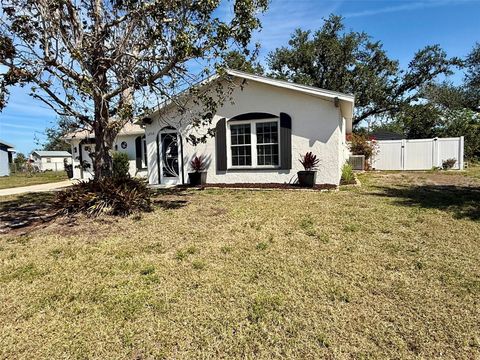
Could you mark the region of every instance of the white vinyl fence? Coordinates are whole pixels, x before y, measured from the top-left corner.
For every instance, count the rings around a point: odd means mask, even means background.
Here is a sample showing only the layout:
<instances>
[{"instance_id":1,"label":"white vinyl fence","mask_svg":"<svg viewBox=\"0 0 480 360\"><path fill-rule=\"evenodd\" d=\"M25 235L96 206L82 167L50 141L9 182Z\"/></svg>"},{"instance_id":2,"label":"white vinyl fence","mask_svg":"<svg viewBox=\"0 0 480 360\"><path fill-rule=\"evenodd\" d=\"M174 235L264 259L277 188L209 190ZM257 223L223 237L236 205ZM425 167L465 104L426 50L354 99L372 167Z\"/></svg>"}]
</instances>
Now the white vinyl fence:
<instances>
[{"instance_id":1,"label":"white vinyl fence","mask_svg":"<svg viewBox=\"0 0 480 360\"><path fill-rule=\"evenodd\" d=\"M378 145L378 153L374 158L372 162L372 168L376 170L428 170L437 167L441 167L444 160L451 159L457 159L453 169L464 169L464 138L463 137L449 138L419 139L387 140L377 141Z\"/></svg>"}]
</instances>

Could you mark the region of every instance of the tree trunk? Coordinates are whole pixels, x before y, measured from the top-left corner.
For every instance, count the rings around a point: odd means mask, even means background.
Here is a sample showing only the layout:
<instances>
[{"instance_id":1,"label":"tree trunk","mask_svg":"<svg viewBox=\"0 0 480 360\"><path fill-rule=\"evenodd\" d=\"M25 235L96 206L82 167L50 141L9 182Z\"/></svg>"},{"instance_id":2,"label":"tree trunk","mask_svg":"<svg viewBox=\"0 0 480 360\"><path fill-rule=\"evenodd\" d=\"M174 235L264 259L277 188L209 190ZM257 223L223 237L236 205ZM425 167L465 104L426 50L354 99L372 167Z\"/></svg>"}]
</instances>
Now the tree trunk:
<instances>
[{"instance_id":1,"label":"tree trunk","mask_svg":"<svg viewBox=\"0 0 480 360\"><path fill-rule=\"evenodd\" d=\"M95 119L94 126L95 146L95 150L93 158L94 178L97 181L101 180L112 175L113 162L112 157L110 152L113 146L113 142L116 134L114 132L109 126L109 110L108 103L101 97L95 98Z\"/></svg>"}]
</instances>

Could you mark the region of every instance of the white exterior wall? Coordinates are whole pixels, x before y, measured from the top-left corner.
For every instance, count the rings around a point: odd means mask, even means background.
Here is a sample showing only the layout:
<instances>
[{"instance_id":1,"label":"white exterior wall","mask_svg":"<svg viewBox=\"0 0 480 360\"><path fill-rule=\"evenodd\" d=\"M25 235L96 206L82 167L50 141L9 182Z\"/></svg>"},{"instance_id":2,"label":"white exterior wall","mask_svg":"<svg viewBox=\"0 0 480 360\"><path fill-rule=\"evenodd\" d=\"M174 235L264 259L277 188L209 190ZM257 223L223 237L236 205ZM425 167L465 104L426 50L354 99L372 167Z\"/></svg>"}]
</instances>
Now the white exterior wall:
<instances>
[{"instance_id":1,"label":"white exterior wall","mask_svg":"<svg viewBox=\"0 0 480 360\"><path fill-rule=\"evenodd\" d=\"M136 156L135 139L139 136L143 136L140 134L136 135L121 135L116 138L114 145L115 151L126 153L129 159L129 172L131 176L138 177L147 177L147 169L136 170ZM88 151L84 148L89 147L93 150L94 144L83 144L79 147L80 140L75 139L71 141L73 160L73 179L82 179L80 167L80 158L79 151L82 151L82 158L91 164L89 171L83 171L83 179L88 179L93 178L93 164ZM121 146L122 142L126 142L127 146L125 150Z\"/></svg>"},{"instance_id":2,"label":"white exterior wall","mask_svg":"<svg viewBox=\"0 0 480 360\"><path fill-rule=\"evenodd\" d=\"M78 139L72 139L71 141L70 139L71 149L72 158L73 172L73 179L81 179L81 172L79 168L80 163L79 152L79 144L80 140Z\"/></svg>"},{"instance_id":3,"label":"white exterior wall","mask_svg":"<svg viewBox=\"0 0 480 360\"><path fill-rule=\"evenodd\" d=\"M6 150L0 149L0 176L8 176L10 173L8 158L8 151Z\"/></svg>"},{"instance_id":4,"label":"white exterior wall","mask_svg":"<svg viewBox=\"0 0 480 360\"><path fill-rule=\"evenodd\" d=\"M341 135L339 138L339 145L340 149L339 154L339 159L340 173L344 164L348 161L350 154L350 150L347 142L346 135L347 135L346 128L346 119L342 117L341 117L340 121L340 125Z\"/></svg>"},{"instance_id":5,"label":"white exterior wall","mask_svg":"<svg viewBox=\"0 0 480 360\"><path fill-rule=\"evenodd\" d=\"M136 165L136 152L135 141L137 137L143 135L129 135L127 136L118 136L114 144L116 151L127 154L129 159L129 172L131 176L142 177L147 177L147 169L137 170ZM122 141L127 143L127 147L125 150L121 146Z\"/></svg>"},{"instance_id":6,"label":"white exterior wall","mask_svg":"<svg viewBox=\"0 0 480 360\"><path fill-rule=\"evenodd\" d=\"M292 118L292 170L273 169L269 170L258 169L238 170L231 169L226 172L216 172L215 143L215 138L209 138L205 144L201 144L195 147L185 141L188 134L188 128L185 119L180 120L175 110L171 110L161 118L157 115L153 115L151 124L146 126L146 131L149 177L150 184L159 184L159 179L157 159L157 135L163 127L170 125L179 129L183 139L183 164L185 184L188 180L188 162L196 155L206 156L209 161L207 172L207 183L275 183L294 182L297 172L304 169L299 161L300 156L311 150L321 161L317 174L317 184L339 184L341 169L345 160L345 125L339 109L333 102L295 91L276 87L251 81L244 86L243 91L238 87L233 92L234 105L227 101L218 111L211 125L213 129L220 118L227 118L227 147L229 142L228 120L236 115L252 112L264 112L273 114L278 116L282 111Z\"/></svg>"}]
</instances>

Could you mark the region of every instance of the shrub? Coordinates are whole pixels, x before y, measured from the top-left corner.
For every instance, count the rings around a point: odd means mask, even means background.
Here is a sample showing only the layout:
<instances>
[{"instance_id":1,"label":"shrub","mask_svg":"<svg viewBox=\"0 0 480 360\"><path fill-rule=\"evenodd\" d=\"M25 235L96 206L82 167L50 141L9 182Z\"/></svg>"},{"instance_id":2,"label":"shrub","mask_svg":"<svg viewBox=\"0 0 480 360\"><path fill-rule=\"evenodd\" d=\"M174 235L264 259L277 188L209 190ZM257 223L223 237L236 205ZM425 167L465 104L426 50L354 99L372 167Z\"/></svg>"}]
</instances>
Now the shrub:
<instances>
[{"instance_id":1,"label":"shrub","mask_svg":"<svg viewBox=\"0 0 480 360\"><path fill-rule=\"evenodd\" d=\"M378 145L377 141L373 138L363 134L351 134L348 139L350 150L353 155L365 155L365 161L368 166L368 161L375 155L378 153Z\"/></svg>"},{"instance_id":2,"label":"shrub","mask_svg":"<svg viewBox=\"0 0 480 360\"><path fill-rule=\"evenodd\" d=\"M341 183L344 184L351 184L355 183L355 178L352 166L349 164L344 164L344 165L342 168Z\"/></svg>"},{"instance_id":3,"label":"shrub","mask_svg":"<svg viewBox=\"0 0 480 360\"><path fill-rule=\"evenodd\" d=\"M318 167L318 165L320 161L312 152L307 152L299 161L303 166L306 172L307 171L315 171Z\"/></svg>"},{"instance_id":4,"label":"shrub","mask_svg":"<svg viewBox=\"0 0 480 360\"><path fill-rule=\"evenodd\" d=\"M206 166L204 157L202 156L195 156L190 162L190 167L193 171L197 173L202 171L204 170Z\"/></svg>"},{"instance_id":5,"label":"shrub","mask_svg":"<svg viewBox=\"0 0 480 360\"><path fill-rule=\"evenodd\" d=\"M129 162L128 155L125 153L118 152L114 152L112 157L113 163L113 167L112 172L113 178L118 179L125 179L130 176L129 175Z\"/></svg>"},{"instance_id":6,"label":"shrub","mask_svg":"<svg viewBox=\"0 0 480 360\"><path fill-rule=\"evenodd\" d=\"M448 159L447 159L442 162L442 168L445 170L451 169L456 163L456 159L452 158Z\"/></svg>"},{"instance_id":7,"label":"shrub","mask_svg":"<svg viewBox=\"0 0 480 360\"><path fill-rule=\"evenodd\" d=\"M53 206L63 214L68 215L83 213L89 216L98 216L102 214L125 216L137 212L150 211L151 207L150 190L148 189L145 181L129 177L122 178L112 178L114 177L101 180L91 180L87 182L81 182L70 187L65 190L58 192Z\"/></svg>"}]
</instances>

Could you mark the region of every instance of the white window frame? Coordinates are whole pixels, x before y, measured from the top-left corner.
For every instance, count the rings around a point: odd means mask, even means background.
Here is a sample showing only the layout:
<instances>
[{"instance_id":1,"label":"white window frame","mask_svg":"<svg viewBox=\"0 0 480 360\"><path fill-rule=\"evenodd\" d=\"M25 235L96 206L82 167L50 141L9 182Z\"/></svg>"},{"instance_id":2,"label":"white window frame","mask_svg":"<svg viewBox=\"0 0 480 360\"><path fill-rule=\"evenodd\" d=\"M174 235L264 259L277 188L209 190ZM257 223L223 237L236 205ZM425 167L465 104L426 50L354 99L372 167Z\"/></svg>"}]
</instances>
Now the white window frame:
<instances>
[{"instance_id":1,"label":"white window frame","mask_svg":"<svg viewBox=\"0 0 480 360\"><path fill-rule=\"evenodd\" d=\"M279 118L273 118L271 119L257 119L227 122L226 136L227 150L227 170L231 169L232 170L245 169L243 170L252 169L279 169L280 167L281 156L280 149L281 151L280 130L280 123ZM258 165L257 150L257 145L256 123L271 123L273 122L277 122L278 144L278 165ZM250 124L250 129L252 165L246 165L236 166L232 165L231 126L238 125L244 125L246 124ZM259 144L262 145L269 145L267 144Z\"/></svg>"}]
</instances>

